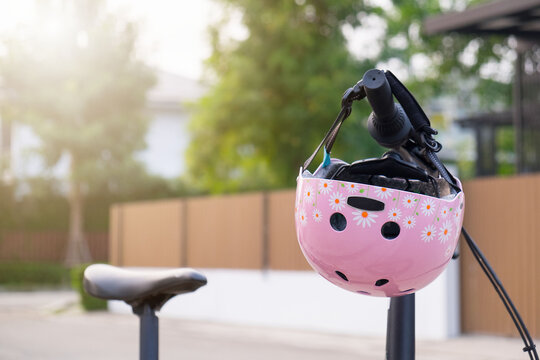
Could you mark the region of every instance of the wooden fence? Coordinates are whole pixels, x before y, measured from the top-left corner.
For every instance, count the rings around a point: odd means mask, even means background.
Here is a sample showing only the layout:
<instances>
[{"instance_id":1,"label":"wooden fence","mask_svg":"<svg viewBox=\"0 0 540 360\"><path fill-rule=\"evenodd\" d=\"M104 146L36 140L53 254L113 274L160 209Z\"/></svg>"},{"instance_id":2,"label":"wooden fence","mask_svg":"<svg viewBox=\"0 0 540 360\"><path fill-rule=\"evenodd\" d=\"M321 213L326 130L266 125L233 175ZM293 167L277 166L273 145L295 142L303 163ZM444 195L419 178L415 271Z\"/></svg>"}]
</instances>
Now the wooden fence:
<instances>
[{"instance_id":1,"label":"wooden fence","mask_svg":"<svg viewBox=\"0 0 540 360\"><path fill-rule=\"evenodd\" d=\"M16 261L55 262L60 263L64 261L67 249L68 234L64 232L47 231L43 232L13 231L5 231L0 234L0 261ZM107 261L109 257L108 233L87 233L85 235L94 261Z\"/></svg>"},{"instance_id":2,"label":"wooden fence","mask_svg":"<svg viewBox=\"0 0 540 360\"><path fill-rule=\"evenodd\" d=\"M193 198L121 204L114 205L111 209L110 246L110 263L126 266L182 266L223 268L305 270L310 269L297 244L294 222L294 201L295 195L293 189L268 193L252 193L248 194Z\"/></svg>"},{"instance_id":3,"label":"wooden fence","mask_svg":"<svg viewBox=\"0 0 540 360\"><path fill-rule=\"evenodd\" d=\"M294 190L286 190L277 192L167 200L163 201L117 204L111 208L110 262L125 266L182 266L220 268L303 270L310 269L297 244L294 223ZM540 233L540 175L507 178L488 178L465 182L466 205L465 225L493 266L515 302L532 334L540 337L540 267L537 263ZM512 323L498 297L463 241L461 245L461 288L462 328L464 332L517 335Z\"/></svg>"},{"instance_id":4,"label":"wooden fence","mask_svg":"<svg viewBox=\"0 0 540 360\"><path fill-rule=\"evenodd\" d=\"M500 278L532 334L536 337L540 336L540 267L539 263L540 237L540 175L528 175L509 178L487 178L470 181L465 184L466 206L464 226L477 243ZM461 246L461 285L462 331L469 333L489 333L516 336L517 332L503 305L496 294L489 281L480 269L463 240Z\"/></svg>"}]
</instances>

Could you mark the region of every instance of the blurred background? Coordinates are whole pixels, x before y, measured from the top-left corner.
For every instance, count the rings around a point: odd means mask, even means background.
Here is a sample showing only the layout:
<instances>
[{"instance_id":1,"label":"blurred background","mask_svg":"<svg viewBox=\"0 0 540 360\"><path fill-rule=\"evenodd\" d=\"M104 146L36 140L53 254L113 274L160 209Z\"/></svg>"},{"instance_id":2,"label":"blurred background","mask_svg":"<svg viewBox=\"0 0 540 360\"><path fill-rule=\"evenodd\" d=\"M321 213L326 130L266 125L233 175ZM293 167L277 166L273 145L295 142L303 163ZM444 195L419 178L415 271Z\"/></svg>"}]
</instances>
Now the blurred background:
<instances>
[{"instance_id":1,"label":"blurred background","mask_svg":"<svg viewBox=\"0 0 540 360\"><path fill-rule=\"evenodd\" d=\"M291 276L304 276L308 268L295 241L293 207L295 181L299 167L317 146L339 111L342 93L357 82L367 70L375 67L390 70L407 85L429 116L443 146L440 157L477 197L465 221L489 242L508 245L506 235L529 241L519 249L525 253L535 253L537 177L515 176L540 170L538 131L540 95L540 2L516 0L508 7L505 1L462 0L382 1L339 1L297 0L263 2L254 0L148 1L106 0L94 1L0 1L0 285L4 290L69 287L68 270L94 261L127 266L189 266L210 269L242 269L264 274L289 270ZM486 315L495 310L474 302L480 296L467 290L487 287L466 255L434 296L452 308L441 333L445 336L465 331L512 335L511 324L505 320L477 325L461 321L486 309ZM366 104L356 104L334 147L333 156L349 161L380 156L384 151L367 134L366 121L370 111ZM540 330L540 315L533 304L537 292L527 282L518 284L529 321ZM530 273L534 258L520 271L511 266L500 275L509 282ZM501 247L487 251L501 264L507 263L508 248ZM509 203L528 218L498 210ZM488 205L494 193L503 193L509 197ZM503 229L513 222L524 232ZM462 310L463 298L474 307ZM488 220L478 220L491 208ZM231 313L221 319L243 316ZM508 189L523 190L517 196Z\"/></svg>"}]
</instances>

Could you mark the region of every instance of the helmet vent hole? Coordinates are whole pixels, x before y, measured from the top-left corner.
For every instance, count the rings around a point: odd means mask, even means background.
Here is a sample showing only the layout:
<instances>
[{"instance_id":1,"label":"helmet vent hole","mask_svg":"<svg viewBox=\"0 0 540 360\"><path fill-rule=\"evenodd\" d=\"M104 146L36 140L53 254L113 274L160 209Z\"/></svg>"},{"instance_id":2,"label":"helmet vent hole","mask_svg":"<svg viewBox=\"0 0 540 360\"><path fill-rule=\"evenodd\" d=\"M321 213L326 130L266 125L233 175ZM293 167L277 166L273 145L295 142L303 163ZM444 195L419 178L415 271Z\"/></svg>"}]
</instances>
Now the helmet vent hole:
<instances>
[{"instance_id":1,"label":"helmet vent hole","mask_svg":"<svg viewBox=\"0 0 540 360\"><path fill-rule=\"evenodd\" d=\"M331 215L330 220L330 224L334 230L338 231L342 231L346 228L347 224L347 221L344 215L340 213L335 213Z\"/></svg>"},{"instance_id":2,"label":"helmet vent hole","mask_svg":"<svg viewBox=\"0 0 540 360\"><path fill-rule=\"evenodd\" d=\"M353 207L361 210L374 211L383 211L386 205L382 202L374 199L364 197L356 196L350 196L347 200L347 204Z\"/></svg>"},{"instance_id":3,"label":"helmet vent hole","mask_svg":"<svg viewBox=\"0 0 540 360\"><path fill-rule=\"evenodd\" d=\"M375 282L375 286L379 287L384 285L388 283L390 281L387 279L380 279Z\"/></svg>"},{"instance_id":4,"label":"helmet vent hole","mask_svg":"<svg viewBox=\"0 0 540 360\"><path fill-rule=\"evenodd\" d=\"M400 225L395 222L390 221L383 224L383 225L381 229L381 233L384 238L388 240L392 240L399 236L400 232Z\"/></svg>"},{"instance_id":5,"label":"helmet vent hole","mask_svg":"<svg viewBox=\"0 0 540 360\"><path fill-rule=\"evenodd\" d=\"M366 295L370 295L370 293L366 291L359 290L356 292L362 294Z\"/></svg>"},{"instance_id":6,"label":"helmet vent hole","mask_svg":"<svg viewBox=\"0 0 540 360\"><path fill-rule=\"evenodd\" d=\"M349 281L346 275L339 271L335 271L336 274L344 280L347 281Z\"/></svg>"}]
</instances>

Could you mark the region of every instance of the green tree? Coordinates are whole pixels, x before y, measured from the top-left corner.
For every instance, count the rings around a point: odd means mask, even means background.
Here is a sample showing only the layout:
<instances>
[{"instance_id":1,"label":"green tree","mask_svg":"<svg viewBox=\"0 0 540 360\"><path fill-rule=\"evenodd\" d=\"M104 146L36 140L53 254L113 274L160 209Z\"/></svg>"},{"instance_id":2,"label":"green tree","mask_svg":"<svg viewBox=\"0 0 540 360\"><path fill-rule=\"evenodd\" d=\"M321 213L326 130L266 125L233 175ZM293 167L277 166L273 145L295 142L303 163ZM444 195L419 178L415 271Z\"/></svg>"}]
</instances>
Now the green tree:
<instances>
[{"instance_id":1,"label":"green tree","mask_svg":"<svg viewBox=\"0 0 540 360\"><path fill-rule=\"evenodd\" d=\"M69 158L68 194L69 210L69 243L66 261L69 265L88 261L90 256L84 238L84 197L93 187L106 186L111 188L124 186L117 181L122 178L121 173L141 173L141 167L132 157L134 151L144 148L144 136L147 126L147 118L144 111L146 93L155 81L152 72L134 57L136 30L133 24L120 22L114 17L105 13L101 2L88 0L76 2L38 2L38 15L35 23L4 39L5 53L0 60L0 69L4 97L2 101L2 117L4 121L19 121L29 124L41 140L39 151L48 166L55 166L63 156Z\"/></svg>"},{"instance_id":2,"label":"green tree","mask_svg":"<svg viewBox=\"0 0 540 360\"><path fill-rule=\"evenodd\" d=\"M387 66L391 64L402 70L408 87L423 104L428 104L431 99L441 97L453 98L459 116L500 111L510 108L512 99L512 80L514 71L515 51L515 40L504 36L455 33L445 33L437 35L426 35L422 25L428 17L433 17L449 11L461 11L468 7L476 6L487 1L483 0L450 1L428 0L416 1L394 0L391 9L373 8L386 26L378 57ZM514 135L512 130L504 129L496 134L498 157L509 159L514 151ZM515 173L515 164L511 164L508 160L502 160L498 170L499 174ZM466 160L459 160L460 176L471 176L472 164L468 164Z\"/></svg>"},{"instance_id":3,"label":"green tree","mask_svg":"<svg viewBox=\"0 0 540 360\"><path fill-rule=\"evenodd\" d=\"M208 61L209 73L218 79L208 94L199 102L191 124L191 142L187 154L188 171L192 180L209 192L224 192L290 186L294 184L300 166L319 142L340 110L341 94L361 78L364 72L375 64L371 61L360 63L348 52L341 28L344 24L358 25L358 19L354 15L362 9L361 1L280 1L224 0L229 15L240 12L248 35L244 40L234 40L223 35L228 27L226 18L211 29L213 54ZM366 129L357 119L358 110L345 125L350 131L342 131L334 153L351 160L378 153L379 147L370 139Z\"/></svg>"},{"instance_id":4,"label":"green tree","mask_svg":"<svg viewBox=\"0 0 540 360\"><path fill-rule=\"evenodd\" d=\"M467 108L474 107L478 110L493 110L508 105L511 95L511 88L510 84L512 71L505 69L501 72L501 66L509 65L514 56L514 51L511 44L512 40L498 36L480 36L473 34L448 33L437 35L427 35L422 26L426 19L446 12L463 10L465 5L469 7L479 5L487 0L474 0L442 2L438 0L409 1L403 0L393 0L390 8L375 6L369 11L378 15L385 25L385 29L380 46L381 50L377 55L379 62L387 65L392 64L403 71L408 86L417 97L426 100L434 96L451 94L459 99L462 105ZM471 100L478 103L471 105Z\"/></svg>"},{"instance_id":5,"label":"green tree","mask_svg":"<svg viewBox=\"0 0 540 360\"><path fill-rule=\"evenodd\" d=\"M233 15L240 13L248 36L241 40L226 39L228 24L226 16L211 29L213 53L207 64L212 78L217 79L210 92L199 103L191 124L192 142L186 154L190 177L208 191L219 192L293 185L300 165L316 145L337 113L342 92L359 80L365 71L375 66L391 70L402 79L423 105L436 96L451 95L458 98L460 109L491 110L507 107L510 97L510 77L501 77L500 67L511 60L513 51L510 40L493 37L486 38L470 35L445 34L437 36L427 36L421 27L426 18L446 11L459 10L465 5L474 5L486 0L452 1L425 0L419 1L395 0L391 3L372 1L353 1L335 2L311 0L260 2L252 0L221 0ZM378 154L381 150L367 134L364 126L367 106L357 106L340 135L334 153L349 161ZM354 49L354 57L348 50L344 32L346 30L363 29L363 42Z\"/></svg>"}]
</instances>

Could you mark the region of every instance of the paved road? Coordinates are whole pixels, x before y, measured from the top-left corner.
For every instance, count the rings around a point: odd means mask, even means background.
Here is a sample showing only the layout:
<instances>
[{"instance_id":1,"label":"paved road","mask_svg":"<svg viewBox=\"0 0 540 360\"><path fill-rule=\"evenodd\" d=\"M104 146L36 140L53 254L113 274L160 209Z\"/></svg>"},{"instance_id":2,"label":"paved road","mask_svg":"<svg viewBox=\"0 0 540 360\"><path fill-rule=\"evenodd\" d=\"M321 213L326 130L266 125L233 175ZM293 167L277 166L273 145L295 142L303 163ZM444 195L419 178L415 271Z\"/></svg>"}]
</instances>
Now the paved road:
<instances>
[{"instance_id":1,"label":"paved road","mask_svg":"<svg viewBox=\"0 0 540 360\"><path fill-rule=\"evenodd\" d=\"M70 291L50 292L0 292L0 360L39 359L49 360L76 359L138 359L138 321L135 316L112 314L106 312L84 313L76 307L77 295ZM161 318L160 323L160 359L221 360L287 360L292 359L323 360L379 360L384 359L384 339L263 328L207 323L166 318ZM521 352L522 344L516 339L489 337L466 336L446 341L417 341L417 360L474 360L499 360L528 359L527 355Z\"/></svg>"}]
</instances>

